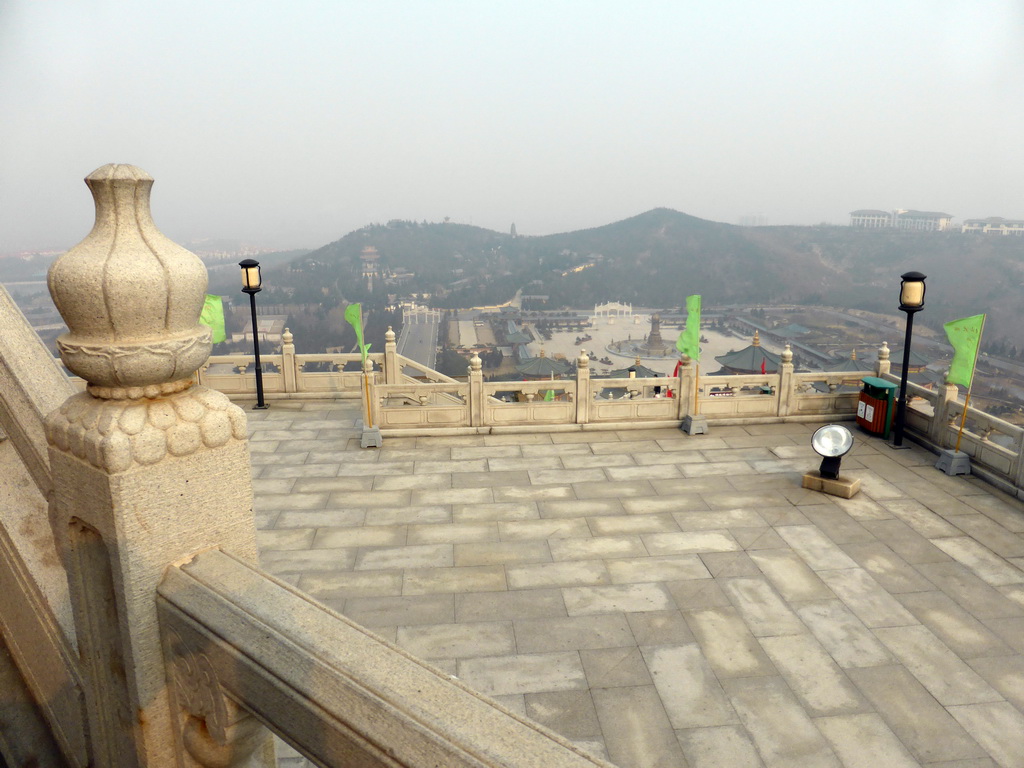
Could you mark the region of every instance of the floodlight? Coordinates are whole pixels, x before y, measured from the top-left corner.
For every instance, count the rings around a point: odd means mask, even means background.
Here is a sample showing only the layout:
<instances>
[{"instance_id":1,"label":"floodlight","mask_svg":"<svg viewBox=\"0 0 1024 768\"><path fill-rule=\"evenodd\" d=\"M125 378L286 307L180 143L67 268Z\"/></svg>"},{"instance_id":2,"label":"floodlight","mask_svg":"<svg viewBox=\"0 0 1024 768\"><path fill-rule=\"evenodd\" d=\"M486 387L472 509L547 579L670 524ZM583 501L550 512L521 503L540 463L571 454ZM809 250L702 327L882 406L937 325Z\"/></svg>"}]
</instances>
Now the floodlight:
<instances>
[{"instance_id":1,"label":"floodlight","mask_svg":"<svg viewBox=\"0 0 1024 768\"><path fill-rule=\"evenodd\" d=\"M812 437L811 442L812 447L823 459L819 469L820 477L837 480L842 457L850 451L853 445L853 436L849 429L841 425L831 424L823 426L816 430Z\"/></svg>"}]
</instances>

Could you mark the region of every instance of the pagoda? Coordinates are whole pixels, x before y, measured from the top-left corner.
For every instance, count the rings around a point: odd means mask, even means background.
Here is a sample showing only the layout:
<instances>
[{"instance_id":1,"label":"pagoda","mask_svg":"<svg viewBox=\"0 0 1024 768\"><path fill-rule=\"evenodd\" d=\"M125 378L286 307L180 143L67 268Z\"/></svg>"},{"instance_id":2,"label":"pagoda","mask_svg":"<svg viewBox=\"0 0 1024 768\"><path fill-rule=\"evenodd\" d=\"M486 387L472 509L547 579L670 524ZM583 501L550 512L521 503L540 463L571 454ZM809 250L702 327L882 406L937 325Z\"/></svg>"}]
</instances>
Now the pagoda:
<instances>
[{"instance_id":1,"label":"pagoda","mask_svg":"<svg viewBox=\"0 0 1024 768\"><path fill-rule=\"evenodd\" d=\"M723 367L718 373L725 374L744 374L777 373L781 364L781 357L763 348L760 343L759 333L755 330L751 345L741 350L714 357Z\"/></svg>"}]
</instances>

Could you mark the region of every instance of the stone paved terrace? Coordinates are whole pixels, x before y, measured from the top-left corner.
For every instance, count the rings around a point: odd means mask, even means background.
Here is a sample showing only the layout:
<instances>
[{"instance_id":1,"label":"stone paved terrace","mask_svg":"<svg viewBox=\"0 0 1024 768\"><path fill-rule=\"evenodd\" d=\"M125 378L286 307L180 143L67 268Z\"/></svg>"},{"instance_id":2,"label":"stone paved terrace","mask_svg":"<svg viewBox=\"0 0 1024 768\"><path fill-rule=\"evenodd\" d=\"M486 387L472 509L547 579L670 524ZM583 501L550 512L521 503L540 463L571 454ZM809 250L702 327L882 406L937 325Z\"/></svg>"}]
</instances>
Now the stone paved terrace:
<instances>
[{"instance_id":1,"label":"stone paved terrace","mask_svg":"<svg viewBox=\"0 0 1024 768\"><path fill-rule=\"evenodd\" d=\"M809 447L812 424L713 427L710 436L688 436L675 429L386 439L382 450L358 448L358 403L274 401L268 411L249 411L262 567L488 695L625 768L784 766L983 768L1024 764L1024 506L974 478L950 478L933 468L934 456L920 449L897 452L862 434L842 469L864 481L861 494L847 501L800 489L800 474L819 462Z\"/></svg>"}]
</instances>

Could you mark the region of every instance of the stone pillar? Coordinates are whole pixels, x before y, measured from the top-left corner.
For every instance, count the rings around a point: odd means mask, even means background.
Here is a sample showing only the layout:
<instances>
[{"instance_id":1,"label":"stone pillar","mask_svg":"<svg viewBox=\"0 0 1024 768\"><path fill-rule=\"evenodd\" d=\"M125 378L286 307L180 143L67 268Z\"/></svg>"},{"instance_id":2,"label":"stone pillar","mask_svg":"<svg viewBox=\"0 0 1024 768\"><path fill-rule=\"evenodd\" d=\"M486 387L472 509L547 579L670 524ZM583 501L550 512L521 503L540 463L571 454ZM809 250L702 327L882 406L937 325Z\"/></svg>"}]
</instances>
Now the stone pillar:
<instances>
[{"instance_id":1,"label":"stone pillar","mask_svg":"<svg viewBox=\"0 0 1024 768\"><path fill-rule=\"evenodd\" d=\"M483 383L482 362L479 356L474 353L467 371L469 380L469 392L467 405L469 412L470 426L484 426L484 406Z\"/></svg>"},{"instance_id":2,"label":"stone pillar","mask_svg":"<svg viewBox=\"0 0 1024 768\"><path fill-rule=\"evenodd\" d=\"M185 746L189 733L205 733L205 713L169 691L156 609L157 587L168 564L185 562L200 551L219 547L252 564L257 556L245 414L224 395L194 383L193 374L211 354L211 330L197 323L208 281L202 261L158 232L150 217L149 196L153 178L134 166L106 165L86 178L96 202L96 222L89 236L51 266L48 279L51 296L70 330L57 341L65 365L88 382L87 391L72 396L46 418L45 429L54 485L54 515L65 527L69 541L69 584L81 660L92 766L183 766L204 764ZM257 751L260 766L272 766L273 748L266 730L253 727L242 751Z\"/></svg>"},{"instance_id":3,"label":"stone pillar","mask_svg":"<svg viewBox=\"0 0 1024 768\"><path fill-rule=\"evenodd\" d=\"M688 356L683 355L680 359L678 378L676 383L677 397L677 418L682 420L694 413L694 390L696 386L696 367Z\"/></svg>"},{"instance_id":4,"label":"stone pillar","mask_svg":"<svg viewBox=\"0 0 1024 768\"><path fill-rule=\"evenodd\" d=\"M589 413L593 396L590 390L590 371L589 366L590 358L582 348L577 359L576 376L576 414L575 419L578 424L589 424Z\"/></svg>"},{"instance_id":5,"label":"stone pillar","mask_svg":"<svg viewBox=\"0 0 1024 768\"><path fill-rule=\"evenodd\" d=\"M373 362L368 356L362 363L362 379L361 383L362 397L364 403L363 414L365 421L364 428L376 426L378 422L378 412L379 397L375 386L377 382L373 372Z\"/></svg>"},{"instance_id":6,"label":"stone pillar","mask_svg":"<svg viewBox=\"0 0 1024 768\"><path fill-rule=\"evenodd\" d=\"M882 345L878 351L878 356L876 368L876 375L880 378L884 378L885 375L890 373L891 364L889 359L890 353L887 343L883 341Z\"/></svg>"},{"instance_id":7,"label":"stone pillar","mask_svg":"<svg viewBox=\"0 0 1024 768\"><path fill-rule=\"evenodd\" d=\"M396 335L391 326L389 326L385 334L384 372L385 384L395 384L399 383L400 373L397 357L397 350Z\"/></svg>"},{"instance_id":8,"label":"stone pillar","mask_svg":"<svg viewBox=\"0 0 1024 768\"><path fill-rule=\"evenodd\" d=\"M947 443L949 432L948 427L951 421L950 406L956 402L958 397L958 388L956 384L947 383L937 388L937 397L935 403L933 416L929 424L928 437L934 444L940 448L950 447Z\"/></svg>"},{"instance_id":9,"label":"stone pillar","mask_svg":"<svg viewBox=\"0 0 1024 768\"><path fill-rule=\"evenodd\" d=\"M778 406L777 415L781 417L790 416L795 401L793 353L791 349L791 345L787 343L781 355L780 380L778 391L776 395Z\"/></svg>"},{"instance_id":10,"label":"stone pillar","mask_svg":"<svg viewBox=\"0 0 1024 768\"><path fill-rule=\"evenodd\" d=\"M285 393L294 393L298 391L298 379L300 373L295 353L295 346L293 342L293 335L288 328L285 328L282 338L282 371L281 371Z\"/></svg>"}]
</instances>

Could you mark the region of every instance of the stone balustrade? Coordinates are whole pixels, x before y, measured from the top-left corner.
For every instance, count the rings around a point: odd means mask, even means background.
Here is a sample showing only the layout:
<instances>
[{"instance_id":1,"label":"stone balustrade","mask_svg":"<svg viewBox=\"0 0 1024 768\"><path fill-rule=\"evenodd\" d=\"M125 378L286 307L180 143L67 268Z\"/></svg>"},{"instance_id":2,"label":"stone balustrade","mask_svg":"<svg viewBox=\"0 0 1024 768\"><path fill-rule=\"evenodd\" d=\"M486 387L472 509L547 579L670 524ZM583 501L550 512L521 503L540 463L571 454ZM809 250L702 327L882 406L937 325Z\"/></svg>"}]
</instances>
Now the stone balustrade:
<instances>
[{"instance_id":1,"label":"stone balustrade","mask_svg":"<svg viewBox=\"0 0 1024 768\"><path fill-rule=\"evenodd\" d=\"M692 365L681 366L679 376L654 379L591 379L588 357L570 378L549 381L487 382L471 359L465 382L447 377L397 353L394 334L389 330L384 353L370 354L373 421L385 435L402 436L438 431L457 433L500 430L599 428L613 425L617 429L678 423L694 411L693 390L698 390L696 409L713 423L852 420L856 412L861 378L871 375L899 383L890 372L889 349L884 343L873 366L861 372L795 372L790 351L786 349L779 373L698 377ZM364 386L358 354L295 354L290 333L280 353L262 356L278 370L263 379L268 397L364 397ZM1024 487L1024 430L973 407L969 409L960 449L971 456L987 479L1005 490ZM908 382L907 428L911 437L937 451L955 446L963 407L954 386L933 390ZM234 397L250 397L255 390L252 355L212 356L198 374L198 381ZM304 371L305 365L329 362L335 372ZM213 373L209 369L231 365L231 372ZM556 395L552 401L544 398L550 390ZM418 374L415 378L404 373L411 369Z\"/></svg>"}]
</instances>

